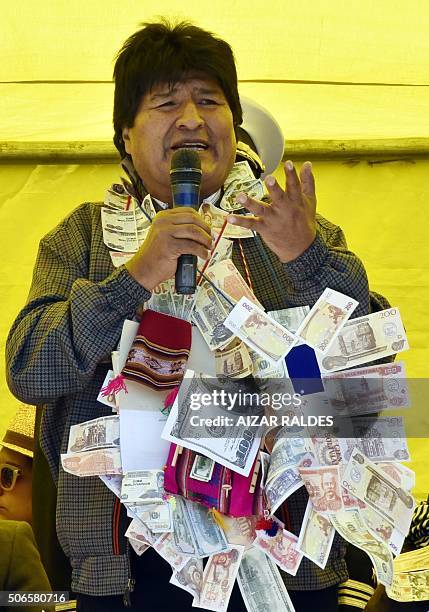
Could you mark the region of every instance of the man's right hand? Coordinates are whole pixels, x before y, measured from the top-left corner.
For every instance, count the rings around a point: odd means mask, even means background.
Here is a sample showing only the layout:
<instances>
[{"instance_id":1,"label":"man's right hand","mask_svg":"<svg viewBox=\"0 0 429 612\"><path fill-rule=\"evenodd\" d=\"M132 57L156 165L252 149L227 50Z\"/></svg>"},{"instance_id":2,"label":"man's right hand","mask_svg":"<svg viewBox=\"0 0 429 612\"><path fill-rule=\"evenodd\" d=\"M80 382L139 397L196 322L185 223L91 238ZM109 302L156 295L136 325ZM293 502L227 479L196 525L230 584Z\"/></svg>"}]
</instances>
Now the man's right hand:
<instances>
[{"instance_id":1,"label":"man's right hand","mask_svg":"<svg viewBox=\"0 0 429 612\"><path fill-rule=\"evenodd\" d=\"M151 291L162 282L173 277L176 271L178 257L183 254L192 254L206 260L212 247L212 240L210 227L195 210L189 207L178 207L156 213L147 236L137 253L125 265L130 275L146 289Z\"/></svg>"}]
</instances>

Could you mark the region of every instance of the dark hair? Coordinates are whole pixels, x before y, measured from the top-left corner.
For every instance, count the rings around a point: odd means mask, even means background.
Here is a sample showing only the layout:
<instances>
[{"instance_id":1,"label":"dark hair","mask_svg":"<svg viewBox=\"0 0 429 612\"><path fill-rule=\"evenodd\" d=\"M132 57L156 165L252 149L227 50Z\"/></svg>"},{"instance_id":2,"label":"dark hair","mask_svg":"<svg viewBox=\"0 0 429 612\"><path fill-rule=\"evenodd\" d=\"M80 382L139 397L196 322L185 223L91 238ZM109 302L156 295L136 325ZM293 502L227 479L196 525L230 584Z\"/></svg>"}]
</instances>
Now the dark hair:
<instances>
[{"instance_id":1,"label":"dark hair","mask_svg":"<svg viewBox=\"0 0 429 612\"><path fill-rule=\"evenodd\" d=\"M226 42L216 37L211 33L187 22L172 24L164 19L158 23L143 23L143 28L128 38L117 55L113 74L115 83L113 122L115 131L114 142L122 157L126 155L122 134L123 127L132 127L142 98L148 92L158 83L165 82L171 84L177 83L189 74L201 73L215 80L221 88L232 112L234 125L238 126L242 121L242 110L238 93L236 68L232 49Z\"/></svg>"}]
</instances>

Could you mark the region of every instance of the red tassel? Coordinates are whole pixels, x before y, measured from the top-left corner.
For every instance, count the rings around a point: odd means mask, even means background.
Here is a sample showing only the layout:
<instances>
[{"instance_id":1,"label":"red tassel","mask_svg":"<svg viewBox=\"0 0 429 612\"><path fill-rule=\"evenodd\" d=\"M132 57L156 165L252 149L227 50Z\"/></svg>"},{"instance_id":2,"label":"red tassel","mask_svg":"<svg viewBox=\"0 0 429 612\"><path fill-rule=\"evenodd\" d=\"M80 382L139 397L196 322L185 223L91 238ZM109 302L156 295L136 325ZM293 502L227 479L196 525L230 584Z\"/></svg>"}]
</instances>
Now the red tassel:
<instances>
[{"instance_id":1,"label":"red tassel","mask_svg":"<svg viewBox=\"0 0 429 612\"><path fill-rule=\"evenodd\" d=\"M170 409L174 403L178 394L179 388L179 386L175 386L166 397L164 401L164 406L166 409Z\"/></svg>"},{"instance_id":2,"label":"red tassel","mask_svg":"<svg viewBox=\"0 0 429 612\"><path fill-rule=\"evenodd\" d=\"M101 396L105 397L113 394L114 395L120 391L125 391L125 393L128 393L124 377L120 374L111 380L106 386L101 389Z\"/></svg>"},{"instance_id":3,"label":"red tassel","mask_svg":"<svg viewBox=\"0 0 429 612\"><path fill-rule=\"evenodd\" d=\"M279 524L272 519L268 519L262 518L257 521L255 526L255 530L261 530L265 532L268 536L272 537L276 536L279 528Z\"/></svg>"}]
</instances>

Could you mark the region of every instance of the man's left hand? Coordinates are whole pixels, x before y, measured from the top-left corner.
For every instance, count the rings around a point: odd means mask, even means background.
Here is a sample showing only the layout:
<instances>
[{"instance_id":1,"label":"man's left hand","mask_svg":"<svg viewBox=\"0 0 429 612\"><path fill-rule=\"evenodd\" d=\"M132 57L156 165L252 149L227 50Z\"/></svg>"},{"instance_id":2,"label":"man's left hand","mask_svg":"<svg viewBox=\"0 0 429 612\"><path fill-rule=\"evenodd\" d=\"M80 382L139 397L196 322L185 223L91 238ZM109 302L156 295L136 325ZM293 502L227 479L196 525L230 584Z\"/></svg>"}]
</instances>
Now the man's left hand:
<instances>
[{"instance_id":1,"label":"man's left hand","mask_svg":"<svg viewBox=\"0 0 429 612\"><path fill-rule=\"evenodd\" d=\"M284 165L286 181L286 189L282 189L273 176L266 177L265 184L272 202L268 203L253 199L241 192L236 198L253 216L233 215L228 215L228 221L236 225L256 231L262 238L267 246L274 252L283 263L289 262L300 256L314 241L316 234L316 222L315 217L316 207L315 183L310 162L305 162L301 169L299 177L293 164L289 159Z\"/></svg>"}]
</instances>

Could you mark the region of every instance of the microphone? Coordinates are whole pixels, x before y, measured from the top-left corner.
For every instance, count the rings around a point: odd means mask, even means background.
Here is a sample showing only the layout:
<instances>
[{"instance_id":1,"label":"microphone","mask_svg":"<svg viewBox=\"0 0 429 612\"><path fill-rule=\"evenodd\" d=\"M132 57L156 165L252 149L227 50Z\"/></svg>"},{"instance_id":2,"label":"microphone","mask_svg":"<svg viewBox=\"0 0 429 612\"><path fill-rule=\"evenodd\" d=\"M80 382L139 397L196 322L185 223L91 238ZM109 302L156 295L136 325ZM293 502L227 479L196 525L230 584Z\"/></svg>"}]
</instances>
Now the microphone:
<instances>
[{"instance_id":1,"label":"microphone","mask_svg":"<svg viewBox=\"0 0 429 612\"><path fill-rule=\"evenodd\" d=\"M186 206L198 211L199 205L199 196L202 173L201 166L201 162L197 152L191 149L180 149L173 153L171 162L170 177L173 200L173 207ZM184 295L194 294L196 289L197 256L193 255L184 254L179 256L175 278L175 285L176 293Z\"/></svg>"}]
</instances>

